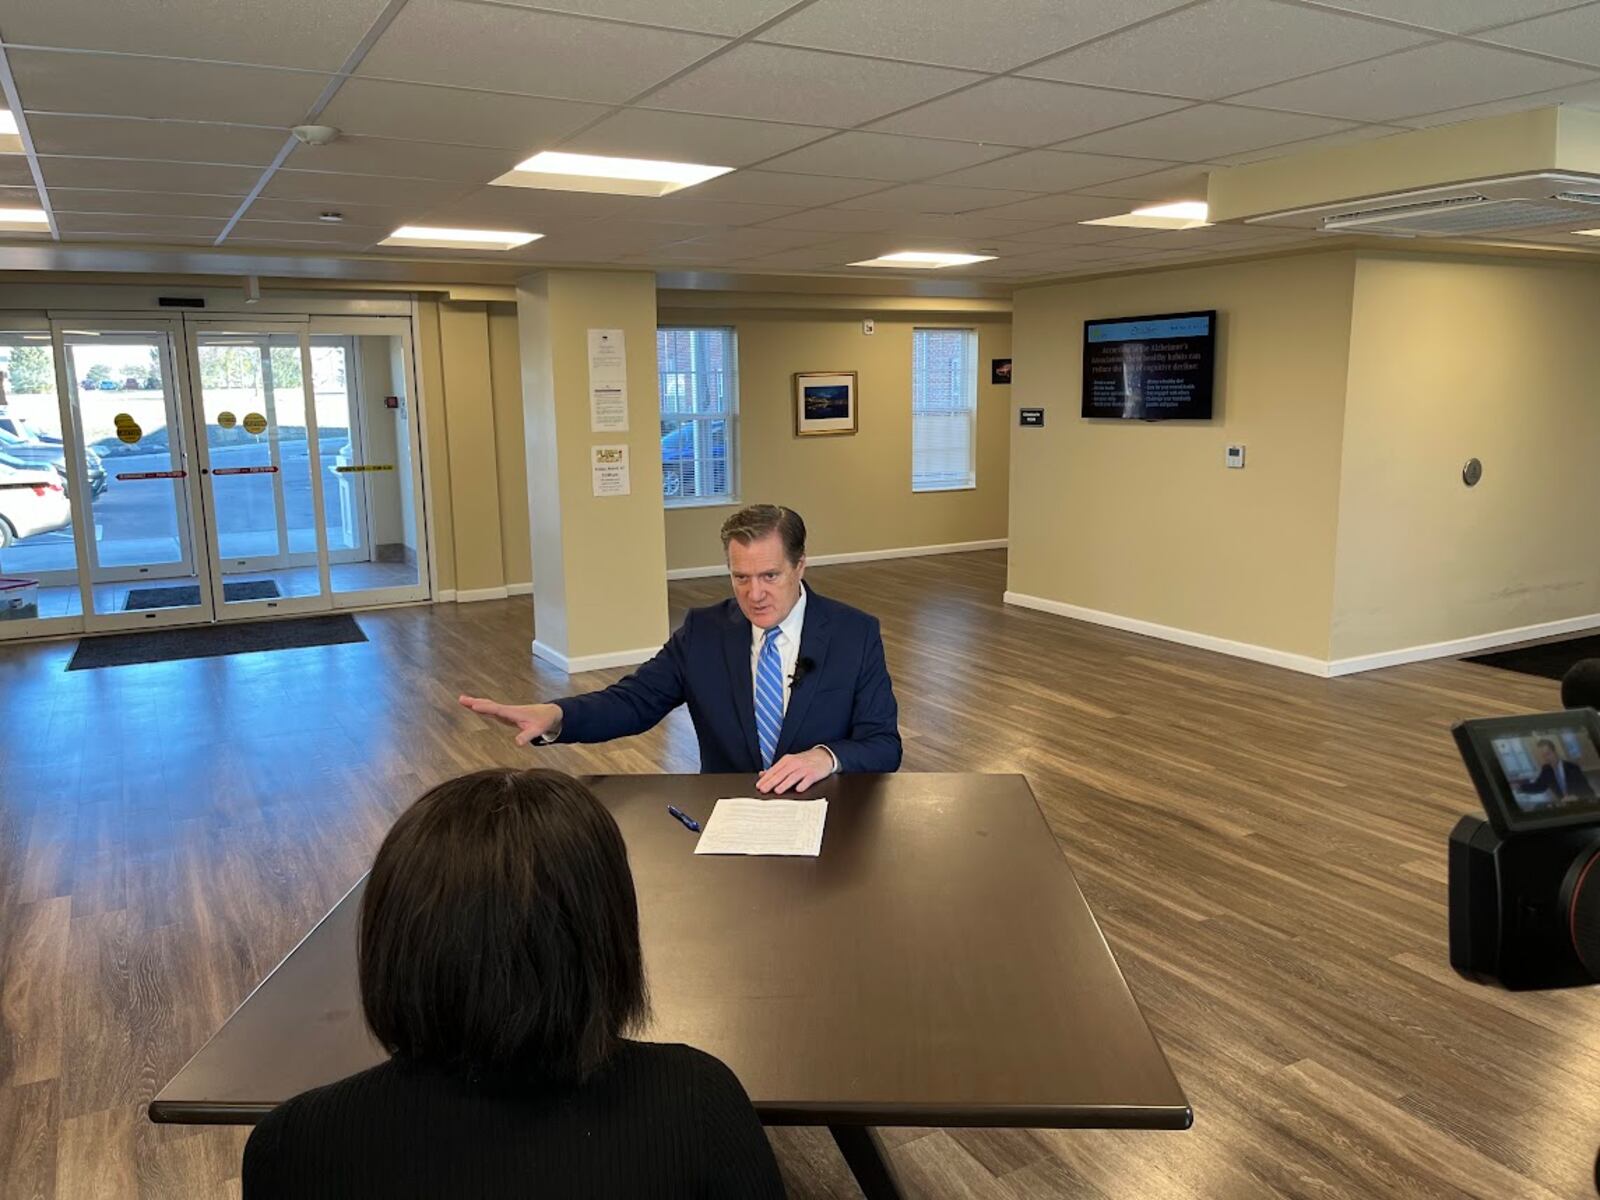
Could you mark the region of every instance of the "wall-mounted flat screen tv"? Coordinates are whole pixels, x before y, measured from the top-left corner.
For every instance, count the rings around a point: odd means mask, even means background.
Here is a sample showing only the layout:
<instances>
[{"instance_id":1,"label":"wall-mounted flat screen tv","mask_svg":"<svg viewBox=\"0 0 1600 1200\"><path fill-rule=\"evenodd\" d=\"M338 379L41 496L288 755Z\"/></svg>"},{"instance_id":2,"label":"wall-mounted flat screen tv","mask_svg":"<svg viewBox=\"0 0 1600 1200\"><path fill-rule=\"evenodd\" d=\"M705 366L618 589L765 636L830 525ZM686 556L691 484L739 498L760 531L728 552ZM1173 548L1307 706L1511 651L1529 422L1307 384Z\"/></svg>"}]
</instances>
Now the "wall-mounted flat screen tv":
<instances>
[{"instance_id":1,"label":"wall-mounted flat screen tv","mask_svg":"<svg viewBox=\"0 0 1600 1200\"><path fill-rule=\"evenodd\" d=\"M1216 322L1216 311L1194 312L1085 321L1084 335L1082 417L1142 420L1208 420L1212 418Z\"/></svg>"}]
</instances>

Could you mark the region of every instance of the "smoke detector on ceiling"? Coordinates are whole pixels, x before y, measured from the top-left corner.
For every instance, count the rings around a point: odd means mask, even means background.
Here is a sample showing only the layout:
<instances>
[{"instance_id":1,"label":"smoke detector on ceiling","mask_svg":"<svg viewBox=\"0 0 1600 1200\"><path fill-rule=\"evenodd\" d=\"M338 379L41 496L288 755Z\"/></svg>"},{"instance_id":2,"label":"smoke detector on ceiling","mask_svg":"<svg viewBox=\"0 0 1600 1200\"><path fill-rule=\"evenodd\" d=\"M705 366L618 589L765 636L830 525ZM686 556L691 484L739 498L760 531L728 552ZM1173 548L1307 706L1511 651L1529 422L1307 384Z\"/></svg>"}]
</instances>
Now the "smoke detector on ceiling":
<instances>
[{"instance_id":1,"label":"smoke detector on ceiling","mask_svg":"<svg viewBox=\"0 0 1600 1200\"><path fill-rule=\"evenodd\" d=\"M312 146L322 146L330 144L340 137L340 131L335 127L324 125L300 125L292 128L291 132L295 138L304 144Z\"/></svg>"}]
</instances>

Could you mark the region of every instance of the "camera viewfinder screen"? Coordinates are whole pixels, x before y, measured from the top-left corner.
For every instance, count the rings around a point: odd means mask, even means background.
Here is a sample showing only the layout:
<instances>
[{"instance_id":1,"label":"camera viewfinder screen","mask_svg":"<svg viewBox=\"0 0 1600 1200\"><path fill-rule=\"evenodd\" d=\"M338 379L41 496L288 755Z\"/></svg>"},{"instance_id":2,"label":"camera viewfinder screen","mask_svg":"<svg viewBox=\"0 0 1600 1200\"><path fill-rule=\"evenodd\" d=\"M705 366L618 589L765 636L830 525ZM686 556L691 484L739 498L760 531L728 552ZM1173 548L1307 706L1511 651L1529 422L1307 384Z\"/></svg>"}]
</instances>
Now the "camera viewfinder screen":
<instances>
[{"instance_id":1,"label":"camera viewfinder screen","mask_svg":"<svg viewBox=\"0 0 1600 1200\"><path fill-rule=\"evenodd\" d=\"M1600 751L1587 728L1579 724L1553 724L1547 727L1493 737L1491 743L1496 760L1509 784L1512 801L1522 813L1544 817L1600 810Z\"/></svg>"}]
</instances>

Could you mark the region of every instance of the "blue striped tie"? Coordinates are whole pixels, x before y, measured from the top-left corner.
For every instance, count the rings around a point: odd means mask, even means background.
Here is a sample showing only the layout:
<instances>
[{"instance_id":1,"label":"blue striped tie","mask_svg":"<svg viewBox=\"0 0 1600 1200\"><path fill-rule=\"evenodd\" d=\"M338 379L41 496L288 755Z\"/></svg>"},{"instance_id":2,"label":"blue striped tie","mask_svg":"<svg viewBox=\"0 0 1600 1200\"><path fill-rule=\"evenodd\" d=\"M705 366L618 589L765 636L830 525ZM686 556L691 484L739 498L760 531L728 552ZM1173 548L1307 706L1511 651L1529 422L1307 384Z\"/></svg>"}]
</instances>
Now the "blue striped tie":
<instances>
[{"instance_id":1,"label":"blue striped tie","mask_svg":"<svg viewBox=\"0 0 1600 1200\"><path fill-rule=\"evenodd\" d=\"M773 765L783 718L783 693L780 655L776 641L780 628L775 626L766 631L758 659L755 694L755 711L763 770Z\"/></svg>"}]
</instances>

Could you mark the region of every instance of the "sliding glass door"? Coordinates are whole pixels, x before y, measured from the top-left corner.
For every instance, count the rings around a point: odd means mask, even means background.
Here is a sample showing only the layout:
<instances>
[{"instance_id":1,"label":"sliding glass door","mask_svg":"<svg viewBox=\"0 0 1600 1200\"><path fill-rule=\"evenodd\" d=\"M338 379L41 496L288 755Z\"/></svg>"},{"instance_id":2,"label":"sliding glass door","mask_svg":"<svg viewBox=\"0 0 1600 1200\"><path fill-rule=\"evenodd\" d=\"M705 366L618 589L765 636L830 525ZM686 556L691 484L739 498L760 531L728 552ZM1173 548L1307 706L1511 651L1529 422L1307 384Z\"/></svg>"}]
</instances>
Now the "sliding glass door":
<instances>
[{"instance_id":1,"label":"sliding glass door","mask_svg":"<svg viewBox=\"0 0 1600 1200\"><path fill-rule=\"evenodd\" d=\"M237 619L425 600L429 586L411 322L402 316L262 320L204 316L138 319L42 314L0 322L0 638Z\"/></svg>"}]
</instances>

